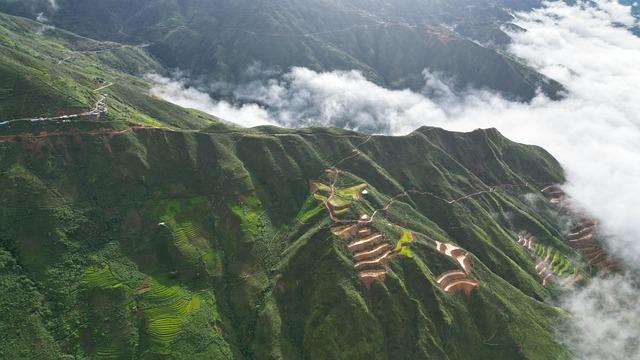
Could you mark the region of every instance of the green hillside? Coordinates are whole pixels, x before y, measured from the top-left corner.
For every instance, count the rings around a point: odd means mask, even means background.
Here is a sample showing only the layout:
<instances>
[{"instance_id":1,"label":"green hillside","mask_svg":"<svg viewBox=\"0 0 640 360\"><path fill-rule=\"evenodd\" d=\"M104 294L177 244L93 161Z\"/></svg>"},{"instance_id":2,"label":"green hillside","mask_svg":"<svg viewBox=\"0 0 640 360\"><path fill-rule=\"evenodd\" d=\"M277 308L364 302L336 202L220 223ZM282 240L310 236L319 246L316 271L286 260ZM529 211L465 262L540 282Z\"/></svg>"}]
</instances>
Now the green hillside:
<instances>
[{"instance_id":1,"label":"green hillside","mask_svg":"<svg viewBox=\"0 0 640 360\"><path fill-rule=\"evenodd\" d=\"M405 137L371 137L346 131L315 129L292 131L274 128L237 131L222 125L198 133L149 128L129 128L116 134L84 124L86 131L37 137L25 133L14 137L0 136L1 205L0 227L3 262L2 301L14 309L2 314L3 328L3 358L19 352L25 357L56 358L61 354L84 355L94 358L155 358L162 354L177 358L369 358L534 359L567 358L565 350L554 340L554 329L564 316L561 311L541 301L554 292L541 286L529 257L513 240L522 229L537 235L539 241L574 259L576 255L560 241L560 229L552 209L534 210L524 198L545 183L562 181L562 172L555 161L542 149L511 143L493 129L464 134L425 127ZM351 204L351 212L372 214L375 209L387 208L383 214L371 224L392 241L401 240L406 229L416 237L409 245L411 256L393 256L386 280L367 288L356 275L342 241L330 233L331 218L307 188L309 180L324 179L323 170L333 165L339 171L336 186L365 183L369 194ZM456 268L453 262L429 246L431 239L456 244L471 253L478 287L470 296L444 293L434 282L439 273ZM392 197L409 189L415 190L391 203ZM36 340L44 345L37 348L25 345Z\"/></svg>"},{"instance_id":2,"label":"green hillside","mask_svg":"<svg viewBox=\"0 0 640 360\"><path fill-rule=\"evenodd\" d=\"M107 120L132 122L156 126L162 125L180 128L199 128L211 125L216 119L196 111L184 109L148 95L149 82L139 77L149 72L164 73L165 69L140 48L109 42L100 42L81 37L65 31L49 28L30 20L6 15L0 13L0 122L12 119L62 115L77 113L91 109L103 93L108 95L107 103L109 110Z\"/></svg>"},{"instance_id":3,"label":"green hillside","mask_svg":"<svg viewBox=\"0 0 640 360\"><path fill-rule=\"evenodd\" d=\"M183 109L147 95L149 84L138 74L164 69L141 48L91 40L27 20L0 14L0 72L4 89L0 101L0 324L0 359L567 359L571 356L555 336L569 315L550 304L560 290L554 281L543 287L534 257L550 257L550 269L561 275L579 272L587 278L593 270L561 238L564 227L557 208L539 193L547 184L564 182L563 169L544 149L511 142L494 129L460 133L425 127L403 137L375 136L331 128L283 129L274 127L240 128L195 111ZM524 231L537 239L535 251L529 252L516 241ZM77 117L49 118L81 112ZM48 119L11 120L34 116Z\"/></svg>"}]
</instances>

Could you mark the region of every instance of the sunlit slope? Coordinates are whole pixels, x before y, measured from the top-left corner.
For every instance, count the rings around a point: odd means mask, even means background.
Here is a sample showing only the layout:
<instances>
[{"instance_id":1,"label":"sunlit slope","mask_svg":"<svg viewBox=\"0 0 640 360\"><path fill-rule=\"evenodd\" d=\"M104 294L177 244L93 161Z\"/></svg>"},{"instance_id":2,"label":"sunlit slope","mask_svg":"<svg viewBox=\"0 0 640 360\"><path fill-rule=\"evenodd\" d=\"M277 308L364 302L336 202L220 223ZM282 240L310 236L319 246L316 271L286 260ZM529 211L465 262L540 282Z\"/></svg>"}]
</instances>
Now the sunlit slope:
<instances>
[{"instance_id":1,"label":"sunlit slope","mask_svg":"<svg viewBox=\"0 0 640 360\"><path fill-rule=\"evenodd\" d=\"M375 137L334 129L287 130L269 127L241 131L219 124L197 133L154 128L125 127L116 131L94 123L73 123L63 132L44 135L34 132L0 136L0 245L2 256L0 303L23 303L0 315L0 323L21 325L4 327L0 357L17 348L24 357L56 358L61 354L83 354L93 358L156 358L162 355L175 358L394 359L544 359L569 357L553 337L565 314L541 300L555 294L554 285L543 287L530 255L516 241L521 230L535 235L539 244L573 260L579 256L561 241L561 227L552 206L538 194L543 184L561 182L564 174L555 160L540 148L512 143L494 130L455 133L424 127L405 137ZM350 254L344 240L331 233L336 221L366 214L373 218L367 227L382 235L394 253L385 258L386 278L367 284L360 280L354 259L368 255ZM441 273L457 269L457 262L432 246L437 241L463 248L473 267L468 275L479 285L468 294L444 291L435 280ZM309 190L310 179L339 188L341 210L334 220L320 197ZM48 349L30 346L32 337Z\"/></svg>"},{"instance_id":2,"label":"sunlit slope","mask_svg":"<svg viewBox=\"0 0 640 360\"><path fill-rule=\"evenodd\" d=\"M125 121L158 126L169 126L181 128L199 128L210 125L216 119L201 113L181 108L148 95L149 83L140 77L149 72L163 73L164 69L141 48L108 42L100 42L77 36L68 32L54 29L26 19L0 14L0 122L18 118L33 118L81 113L94 106L102 94L108 94L107 104L110 111L104 120Z\"/></svg>"}]
</instances>

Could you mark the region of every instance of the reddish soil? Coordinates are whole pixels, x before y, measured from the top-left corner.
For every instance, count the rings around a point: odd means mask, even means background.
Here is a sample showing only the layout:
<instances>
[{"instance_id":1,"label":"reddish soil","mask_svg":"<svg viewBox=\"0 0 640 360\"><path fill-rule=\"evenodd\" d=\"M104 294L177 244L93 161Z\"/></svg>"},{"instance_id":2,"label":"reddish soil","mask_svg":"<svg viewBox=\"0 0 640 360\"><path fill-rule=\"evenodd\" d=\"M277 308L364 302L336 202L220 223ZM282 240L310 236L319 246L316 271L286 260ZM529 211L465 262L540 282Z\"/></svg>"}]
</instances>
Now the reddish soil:
<instances>
[{"instance_id":1,"label":"reddish soil","mask_svg":"<svg viewBox=\"0 0 640 360\"><path fill-rule=\"evenodd\" d=\"M371 228L371 219L366 213L355 219L341 219L342 212L337 212L350 208L351 205L339 206L334 205L331 201L336 193L336 184L339 171L333 167L324 171L333 177L328 187L329 191L320 190L314 182L309 183L311 193L319 192L327 198L323 203L335 225L331 229L331 233L347 242L347 247L355 263L354 268L358 273L358 277L368 289L374 281L384 281L388 270L388 262L394 254L393 247L382 233L374 232Z\"/></svg>"},{"instance_id":2,"label":"reddish soil","mask_svg":"<svg viewBox=\"0 0 640 360\"><path fill-rule=\"evenodd\" d=\"M454 270L443 273L437 278L437 283L445 293L453 294L463 291L468 297L474 289L479 286L478 282L469 278L472 271L472 267L470 255L466 250L451 244L435 241L437 251L455 260L459 265L462 270Z\"/></svg>"},{"instance_id":3,"label":"reddish soil","mask_svg":"<svg viewBox=\"0 0 640 360\"><path fill-rule=\"evenodd\" d=\"M458 280L449 283L442 287L445 292L450 294L454 294L463 291L468 297L474 289L479 286L479 283L473 280Z\"/></svg>"},{"instance_id":4,"label":"reddish soil","mask_svg":"<svg viewBox=\"0 0 640 360\"><path fill-rule=\"evenodd\" d=\"M383 234L379 233L374 233L362 238L360 237L355 238L348 246L348 249L352 252L361 251L367 249L371 249L372 247L385 240Z\"/></svg>"},{"instance_id":5,"label":"reddish soil","mask_svg":"<svg viewBox=\"0 0 640 360\"><path fill-rule=\"evenodd\" d=\"M26 133L11 135L4 135L0 136L0 142L12 142L22 140L32 142L36 142L53 137L87 135L95 135L104 134L114 136L120 135L131 130L131 128L127 128L122 130L115 130L111 128L99 128L93 130L85 131L81 131L77 129L73 129L66 131L62 131L56 130L48 132L43 132L36 134Z\"/></svg>"},{"instance_id":6,"label":"reddish soil","mask_svg":"<svg viewBox=\"0 0 640 360\"><path fill-rule=\"evenodd\" d=\"M468 252L454 245L437 241L436 242L436 248L439 252L456 260L461 268L466 272L464 273L470 274L472 270L471 258Z\"/></svg>"},{"instance_id":7,"label":"reddish soil","mask_svg":"<svg viewBox=\"0 0 640 360\"><path fill-rule=\"evenodd\" d=\"M368 289L373 281L379 281L383 282L386 278L387 270L385 269L379 269L375 270L368 270L359 272L358 275L359 279L364 283Z\"/></svg>"},{"instance_id":8,"label":"reddish soil","mask_svg":"<svg viewBox=\"0 0 640 360\"><path fill-rule=\"evenodd\" d=\"M382 265L382 266L386 267L389 260L391 254L391 250L386 250L383 254L376 258L369 260L365 260L357 262L354 266L356 270L365 268L369 268L369 267Z\"/></svg>"},{"instance_id":9,"label":"reddish soil","mask_svg":"<svg viewBox=\"0 0 640 360\"><path fill-rule=\"evenodd\" d=\"M331 233L339 237L343 240L348 240L355 236L356 232L358 232L358 228L356 224L351 224L353 225L346 225L338 226L331 228Z\"/></svg>"},{"instance_id":10,"label":"reddish soil","mask_svg":"<svg viewBox=\"0 0 640 360\"><path fill-rule=\"evenodd\" d=\"M571 246L580 252L589 263L591 265L599 269L607 271L621 271L622 267L618 261L609 255L603 247L597 240L598 222L587 217L583 217L574 224L569 234L567 235L566 240ZM541 190L544 195L549 198L551 203L559 204L570 212L575 214L576 212L562 189L555 185L550 185Z\"/></svg>"},{"instance_id":11,"label":"reddish soil","mask_svg":"<svg viewBox=\"0 0 640 360\"><path fill-rule=\"evenodd\" d=\"M462 279L467 279L467 275L464 271L458 270L451 270L453 271L448 271L440 275L437 279L437 283L440 285L447 284L453 281L464 280Z\"/></svg>"},{"instance_id":12,"label":"reddish soil","mask_svg":"<svg viewBox=\"0 0 640 360\"><path fill-rule=\"evenodd\" d=\"M541 190L542 193L548 198L549 198L551 203L557 204L562 203L565 198L565 194L563 190L556 185L549 185Z\"/></svg>"},{"instance_id":13,"label":"reddish soil","mask_svg":"<svg viewBox=\"0 0 640 360\"><path fill-rule=\"evenodd\" d=\"M543 286L546 287L553 279L555 274L553 272L550 266L549 259L550 261L550 254L544 259L539 258L535 253L533 248L533 244L535 240L534 236L526 232L521 232L518 235L517 243L521 245L526 249L527 249L531 258L535 260L535 269L537 273L541 280Z\"/></svg>"},{"instance_id":14,"label":"reddish soil","mask_svg":"<svg viewBox=\"0 0 640 360\"><path fill-rule=\"evenodd\" d=\"M358 236L362 237L367 236L371 234L371 230L368 228L365 228L358 230Z\"/></svg>"},{"instance_id":15,"label":"reddish soil","mask_svg":"<svg viewBox=\"0 0 640 360\"><path fill-rule=\"evenodd\" d=\"M358 261L367 260L383 254L388 251L389 251L394 247L389 243L383 243L374 249L361 252L353 254L353 258Z\"/></svg>"}]
</instances>

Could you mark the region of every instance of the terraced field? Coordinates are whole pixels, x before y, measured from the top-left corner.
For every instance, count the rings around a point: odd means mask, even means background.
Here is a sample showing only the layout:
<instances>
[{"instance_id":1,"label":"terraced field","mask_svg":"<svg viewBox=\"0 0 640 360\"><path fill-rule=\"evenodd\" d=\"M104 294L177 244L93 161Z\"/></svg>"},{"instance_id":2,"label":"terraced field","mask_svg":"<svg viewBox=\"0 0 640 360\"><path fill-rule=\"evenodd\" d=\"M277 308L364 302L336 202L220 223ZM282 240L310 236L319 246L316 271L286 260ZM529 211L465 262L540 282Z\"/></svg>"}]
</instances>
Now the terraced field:
<instances>
[{"instance_id":1,"label":"terraced field","mask_svg":"<svg viewBox=\"0 0 640 360\"><path fill-rule=\"evenodd\" d=\"M105 266L101 268L90 268L86 270L84 280L87 283L93 286L101 288L111 288L123 286L115 277L110 270L108 266Z\"/></svg>"},{"instance_id":2,"label":"terraced field","mask_svg":"<svg viewBox=\"0 0 640 360\"><path fill-rule=\"evenodd\" d=\"M609 254L606 248L598 237L598 223L571 202L572 201L558 185L550 185L540 190L549 200L553 204L557 205L563 211L572 218L570 231L565 238L566 242L572 247L581 253L591 266L603 271L619 272L623 270L620 262Z\"/></svg>"},{"instance_id":3,"label":"terraced field","mask_svg":"<svg viewBox=\"0 0 640 360\"><path fill-rule=\"evenodd\" d=\"M151 349L155 352L163 354L169 353L169 348L181 331L181 326L187 316L193 312L199 309L202 303L202 297L198 294L192 294L177 285L167 286L150 279L137 290L137 294L141 295L140 308L143 311L146 322L146 328L150 336L151 344Z\"/></svg>"},{"instance_id":4,"label":"terraced field","mask_svg":"<svg viewBox=\"0 0 640 360\"><path fill-rule=\"evenodd\" d=\"M415 236L410 230L396 225L401 230L401 235L394 245L389 241L387 233L376 230L373 224L373 216L385 212L399 197L406 196L406 191L391 199L383 208L372 211L372 215L360 214L355 220L344 214L357 215L357 212L352 212L352 205L363 200L363 195L368 193L366 182L347 186L336 186L340 172L337 168L329 168L323 172L330 177L327 183L316 180L310 182L310 191L315 199L323 204L327 210L334 225L331 229L332 234L342 239L348 252L354 261L353 267L357 271L359 279L369 288L374 281L384 281L389 271L389 263L394 256L402 255L408 257L412 257L413 253L410 246L415 240ZM452 294L462 291L468 295L479 286L478 282L468 277L472 271L471 257L468 252L456 246L435 240L429 239L436 251L452 259L462 271L456 270L445 272L438 277L437 283L445 293ZM453 202L468 198L479 193L464 196Z\"/></svg>"},{"instance_id":5,"label":"terraced field","mask_svg":"<svg viewBox=\"0 0 640 360\"><path fill-rule=\"evenodd\" d=\"M528 253L535 265L535 269L541 281L542 285L546 287L553 282L557 282L562 285L569 285L575 282L581 281L586 275L585 270L575 262L569 259L556 248L539 243L533 235L527 232L522 232L518 234L517 241Z\"/></svg>"},{"instance_id":6,"label":"terraced field","mask_svg":"<svg viewBox=\"0 0 640 360\"><path fill-rule=\"evenodd\" d=\"M85 271L84 281L90 289L86 295L86 301L90 309L90 326L86 333L87 346L93 358L98 359L122 359L135 350L135 340L137 336L131 309L135 305L131 289L121 283L114 275L108 266L90 268Z\"/></svg>"},{"instance_id":7,"label":"terraced field","mask_svg":"<svg viewBox=\"0 0 640 360\"><path fill-rule=\"evenodd\" d=\"M553 336L554 324L565 315L539 300L552 294L553 288L545 289L531 275L531 263L510 261L509 255L526 255L512 239L513 224L524 224L533 233L548 233L548 242L562 244L557 224L523 200L522 195L538 188L538 184L563 181L560 167L542 149L511 143L493 129L464 134L425 128L405 137L370 136L334 129L287 130L270 127L242 130L220 124L201 131L132 127L116 136L73 122L68 127L82 132L63 132L40 147L24 140L2 142L0 209L0 254L22 267L12 272L35 283L29 291L5 284L30 284L25 280L0 281L0 303L22 304L12 293L18 289L29 306L0 315L0 321L10 317L12 327L2 327L11 349L29 350L21 322L38 329L55 348L50 357L34 356L30 358L57 359L56 353L87 358L206 359L290 359L391 358L453 358L530 359L568 358ZM307 180L322 174L317 193L309 194ZM26 124L24 129L10 128L25 134L39 133L39 125ZM339 162L339 180L323 170ZM488 335L496 333L497 346L486 344ZM517 154L517 159L501 157L497 154ZM550 213L554 207L542 202L544 210Z\"/></svg>"},{"instance_id":8,"label":"terraced field","mask_svg":"<svg viewBox=\"0 0 640 360\"><path fill-rule=\"evenodd\" d=\"M170 354L173 343L182 331L183 325L189 321L190 315L199 310L203 303L203 295L199 293L192 293L177 285L165 284L151 277L147 277L136 289L130 288L117 279L108 266L99 267L86 269L84 280L87 285L92 289L91 296L96 303L105 303L109 298L113 306L120 307L111 311L128 313L129 319L132 324L126 324L123 319L111 320L107 317L101 329L102 334L93 339L95 346L93 354L97 359L119 359L132 350L127 347L127 334L134 328L135 318L142 320L142 327L149 340L148 351L155 354ZM106 311L103 316L111 316ZM127 331L127 325L131 325L131 329ZM114 298L123 300L114 302Z\"/></svg>"},{"instance_id":9,"label":"terraced field","mask_svg":"<svg viewBox=\"0 0 640 360\"><path fill-rule=\"evenodd\" d=\"M454 294L460 292L464 292L468 297L473 290L479 286L479 282L470 278L473 268L471 261L470 253L463 249L452 244L436 241L435 246L436 250L456 262L460 270L454 270L443 273L438 277L437 282L441 288L445 293Z\"/></svg>"}]
</instances>

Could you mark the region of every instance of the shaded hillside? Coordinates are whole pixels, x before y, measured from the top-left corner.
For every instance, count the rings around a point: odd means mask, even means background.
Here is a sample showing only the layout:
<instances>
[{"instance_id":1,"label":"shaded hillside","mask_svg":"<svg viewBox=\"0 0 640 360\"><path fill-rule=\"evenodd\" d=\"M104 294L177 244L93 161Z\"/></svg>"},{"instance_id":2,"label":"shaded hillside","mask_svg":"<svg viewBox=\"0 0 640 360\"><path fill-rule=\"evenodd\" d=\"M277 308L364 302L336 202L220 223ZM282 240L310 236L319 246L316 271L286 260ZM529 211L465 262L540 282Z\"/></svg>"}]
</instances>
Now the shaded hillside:
<instances>
[{"instance_id":1,"label":"shaded hillside","mask_svg":"<svg viewBox=\"0 0 640 360\"><path fill-rule=\"evenodd\" d=\"M407 1L390 3L376 0L358 1L203 1L147 0L132 2L116 0L96 1L57 0L58 8L53 10L47 1L31 1L21 4L8 0L1 0L0 9L35 18L39 12L44 12L52 24L89 37L135 44L149 45L148 50L166 66L185 70L194 78L236 84L266 75L256 70L256 63L270 72L286 72L291 66L303 66L319 71L360 69L370 80L395 88L409 87L417 91L424 86L423 69L450 77L460 90L470 86L494 89L511 98L531 99L539 87L553 98L558 98L561 85L497 51L494 46L508 43L508 36L500 30L500 24L512 18L506 9L525 9L537 5L537 1L522 2L504 1ZM218 87L210 90L224 94L230 89Z\"/></svg>"}]
</instances>

